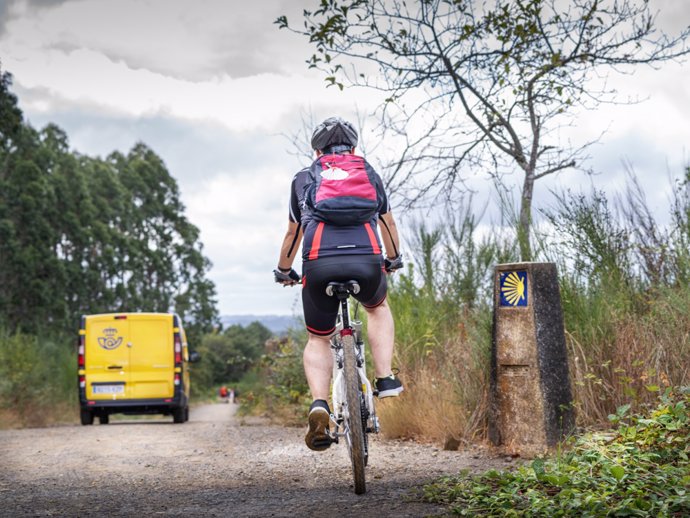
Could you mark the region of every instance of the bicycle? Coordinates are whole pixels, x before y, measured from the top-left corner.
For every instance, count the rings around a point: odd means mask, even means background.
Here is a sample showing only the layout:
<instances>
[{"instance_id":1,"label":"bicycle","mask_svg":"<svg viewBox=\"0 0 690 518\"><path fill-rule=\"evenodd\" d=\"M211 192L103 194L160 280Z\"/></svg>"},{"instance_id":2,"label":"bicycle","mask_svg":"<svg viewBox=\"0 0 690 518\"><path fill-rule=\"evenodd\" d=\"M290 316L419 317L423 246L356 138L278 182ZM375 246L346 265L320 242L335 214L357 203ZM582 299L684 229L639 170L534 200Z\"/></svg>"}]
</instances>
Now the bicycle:
<instances>
[{"instance_id":1,"label":"bicycle","mask_svg":"<svg viewBox=\"0 0 690 518\"><path fill-rule=\"evenodd\" d=\"M362 494L366 492L365 468L368 462L368 433L379 433L379 422L375 412L374 395L371 383L367 380L361 322L356 320L350 321L348 300L350 295L356 295L361 288L355 280L346 282L330 282L325 289L328 296L336 296L340 302L339 321L335 333L331 339L331 347L334 359L332 390L332 407L331 420L334 430L329 433L332 442L338 443L340 438L345 438L352 466L355 494Z\"/></svg>"},{"instance_id":2,"label":"bicycle","mask_svg":"<svg viewBox=\"0 0 690 518\"><path fill-rule=\"evenodd\" d=\"M380 433L379 421L375 411L374 392L366 374L364 350L361 322L356 320L350 321L348 298L352 295L358 295L360 287L357 281L351 280L346 282L330 282L326 287L327 296L336 296L340 302L339 317L335 333L331 339L331 348L334 358L333 367L330 421L333 425L333 431L328 430L328 442L337 444L342 436L346 439L348 450L352 465L355 493L362 494L366 492L365 468L368 462L369 448L368 433ZM276 281L288 286L301 284L303 279L293 270L286 272L277 269L273 271ZM402 267L402 253L392 260L385 258L384 265L385 270L390 273Z\"/></svg>"}]
</instances>

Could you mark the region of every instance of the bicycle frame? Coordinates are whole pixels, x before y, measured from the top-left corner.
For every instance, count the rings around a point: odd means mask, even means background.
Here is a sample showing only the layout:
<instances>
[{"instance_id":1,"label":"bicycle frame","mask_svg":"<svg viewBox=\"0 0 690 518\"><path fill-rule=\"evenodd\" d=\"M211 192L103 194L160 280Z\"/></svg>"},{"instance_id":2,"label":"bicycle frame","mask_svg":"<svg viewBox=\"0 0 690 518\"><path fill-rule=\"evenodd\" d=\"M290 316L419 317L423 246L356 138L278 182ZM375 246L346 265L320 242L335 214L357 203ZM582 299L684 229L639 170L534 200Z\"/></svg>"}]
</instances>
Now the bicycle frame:
<instances>
[{"instance_id":1,"label":"bicycle frame","mask_svg":"<svg viewBox=\"0 0 690 518\"><path fill-rule=\"evenodd\" d=\"M343 371L343 348L341 336L352 333L354 337L357 366L357 371L361 382L369 417L367 424L367 432L379 433L379 423L375 411L373 387L367 377L364 350L364 342L362 336L362 322L357 320L350 323L348 297L340 300L339 322L336 327L336 331L331 340L331 348L334 360L333 367L332 397L333 409L331 419L337 425L342 422L342 413L345 402L345 387ZM345 432L337 434L341 437Z\"/></svg>"},{"instance_id":2,"label":"bicycle frame","mask_svg":"<svg viewBox=\"0 0 690 518\"><path fill-rule=\"evenodd\" d=\"M330 418L336 426L336 431L343 427L343 413L345 409L346 390L343 369L344 362L343 357L343 346L340 337L341 330L349 328L340 324L336 327L336 333L331 340L331 347L334 359L332 391L331 395L333 412ZM373 387L367 377L364 353L364 343L361 337L361 322L353 321L351 329L355 338L355 351L357 362L357 373L362 384L362 388L368 413L366 429L367 433L379 433L379 422L375 412ZM346 429L341 432L336 432L334 439L337 443L337 437L346 435Z\"/></svg>"}]
</instances>

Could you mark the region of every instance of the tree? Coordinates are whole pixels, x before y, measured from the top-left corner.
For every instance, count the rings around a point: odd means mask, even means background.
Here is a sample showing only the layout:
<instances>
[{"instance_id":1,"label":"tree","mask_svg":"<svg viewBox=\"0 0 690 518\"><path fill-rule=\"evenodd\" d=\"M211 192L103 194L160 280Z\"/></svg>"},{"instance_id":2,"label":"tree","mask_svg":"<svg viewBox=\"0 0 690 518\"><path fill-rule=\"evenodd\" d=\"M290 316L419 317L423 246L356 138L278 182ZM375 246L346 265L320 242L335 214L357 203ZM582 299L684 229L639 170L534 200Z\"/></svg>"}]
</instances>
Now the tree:
<instances>
[{"instance_id":1,"label":"tree","mask_svg":"<svg viewBox=\"0 0 690 518\"><path fill-rule=\"evenodd\" d=\"M214 285L207 277L211 262L204 256L198 229L186 219L177 184L160 158L144 144L138 144L126 155L114 152L105 160L87 157L70 151L67 134L52 123L38 132L24 122L15 97L10 91L11 75L0 70L0 248L0 325L31 332L47 329L73 330L81 314L108 312L139 311L177 312L185 324L190 343L194 344L217 323Z\"/></svg>"},{"instance_id":2,"label":"tree","mask_svg":"<svg viewBox=\"0 0 690 518\"><path fill-rule=\"evenodd\" d=\"M198 350L204 359L203 363L199 365L197 375L205 385L210 386L225 383L239 381L250 369L265 350L265 343L272 335L271 331L257 321L245 327L238 325L231 326L219 334L206 334L199 345Z\"/></svg>"},{"instance_id":3,"label":"tree","mask_svg":"<svg viewBox=\"0 0 690 518\"><path fill-rule=\"evenodd\" d=\"M498 178L518 168L523 174L518 231L522 259L531 260L530 234L534 185L537 180L560 171L583 166L584 151L593 141L577 146L559 143L560 130L572 123L580 109L592 109L602 103L618 102L615 91L607 86L605 79L610 71L630 72L638 65L655 65L687 55L690 27L674 38L657 32L654 15L647 0L575 0L567 3L554 0L501 0L481 2L470 0L428 0L404 2L381 0L322 0L314 11L304 11L304 29L295 29L283 15L275 23L307 37L317 50L308 61L309 66L325 71L327 83L343 88L344 84L378 88L388 96L381 114L386 135L399 137L405 143L402 155L387 169L388 182L412 203L427 195L444 196L450 203L468 168L487 170Z\"/></svg>"},{"instance_id":4,"label":"tree","mask_svg":"<svg viewBox=\"0 0 690 518\"><path fill-rule=\"evenodd\" d=\"M217 319L214 284L205 277L212 264L203 254L203 247L199 239L199 230L186 219L177 183L168 171L160 157L143 143L139 143L125 156L119 153L112 153L109 160L125 193L121 211L114 222L119 228L118 257L126 262L119 267L118 302L124 310L176 311L185 322L190 341L199 341L202 333L211 331Z\"/></svg>"},{"instance_id":5,"label":"tree","mask_svg":"<svg viewBox=\"0 0 690 518\"><path fill-rule=\"evenodd\" d=\"M21 111L17 105L17 98L10 91L11 77L9 73L0 71L0 168L0 321L13 329L18 327L31 332L42 323L63 321L65 315L64 306L58 294L62 293L65 273L63 266L54 253L54 244L57 239L57 232L53 225L56 207L55 191L49 177L43 169L45 156L40 135L24 123Z\"/></svg>"},{"instance_id":6,"label":"tree","mask_svg":"<svg viewBox=\"0 0 690 518\"><path fill-rule=\"evenodd\" d=\"M22 130L23 118L21 110L17 107L17 98L10 90L12 82L12 77L10 73L2 70L0 65L0 169L0 176L2 176L3 163L7 153L13 148Z\"/></svg>"}]
</instances>

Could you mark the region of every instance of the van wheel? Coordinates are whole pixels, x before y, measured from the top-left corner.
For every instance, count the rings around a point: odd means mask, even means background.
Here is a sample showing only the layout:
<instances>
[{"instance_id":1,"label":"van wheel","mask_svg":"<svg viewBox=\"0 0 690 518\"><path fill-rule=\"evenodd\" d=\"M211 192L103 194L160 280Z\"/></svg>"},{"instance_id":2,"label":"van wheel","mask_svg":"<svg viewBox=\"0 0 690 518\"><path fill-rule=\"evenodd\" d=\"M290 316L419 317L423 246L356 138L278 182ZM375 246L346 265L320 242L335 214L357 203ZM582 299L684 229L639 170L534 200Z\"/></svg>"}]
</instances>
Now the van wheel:
<instances>
[{"instance_id":1,"label":"van wheel","mask_svg":"<svg viewBox=\"0 0 690 518\"><path fill-rule=\"evenodd\" d=\"M185 410L184 415L185 419L184 419L186 423L189 419L189 407L187 406L185 406Z\"/></svg>"},{"instance_id":2,"label":"van wheel","mask_svg":"<svg viewBox=\"0 0 690 518\"><path fill-rule=\"evenodd\" d=\"M108 424L109 422L109 414L99 415L99 423L102 425Z\"/></svg>"},{"instance_id":3,"label":"van wheel","mask_svg":"<svg viewBox=\"0 0 690 518\"><path fill-rule=\"evenodd\" d=\"M85 410L81 410L80 412L80 416L81 424L84 425L92 425L94 420L94 415L91 411Z\"/></svg>"},{"instance_id":4,"label":"van wheel","mask_svg":"<svg viewBox=\"0 0 690 518\"><path fill-rule=\"evenodd\" d=\"M173 410L173 422L176 423L183 423L185 420L185 411L184 407L178 407Z\"/></svg>"}]
</instances>

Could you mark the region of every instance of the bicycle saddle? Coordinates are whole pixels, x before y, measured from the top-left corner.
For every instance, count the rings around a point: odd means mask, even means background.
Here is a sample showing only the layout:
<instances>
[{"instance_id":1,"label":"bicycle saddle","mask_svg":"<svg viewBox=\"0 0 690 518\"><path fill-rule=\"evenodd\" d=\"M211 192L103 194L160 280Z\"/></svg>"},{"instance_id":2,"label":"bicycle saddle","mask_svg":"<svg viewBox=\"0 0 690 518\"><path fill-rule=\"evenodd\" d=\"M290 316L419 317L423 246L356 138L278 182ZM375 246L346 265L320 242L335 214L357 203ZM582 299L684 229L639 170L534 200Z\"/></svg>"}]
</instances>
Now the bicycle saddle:
<instances>
[{"instance_id":1,"label":"bicycle saddle","mask_svg":"<svg viewBox=\"0 0 690 518\"><path fill-rule=\"evenodd\" d=\"M354 295L358 294L360 290L360 287L357 281L351 280L344 282L331 282L327 285L326 290L326 295L331 296L336 295L339 299L344 298L351 294Z\"/></svg>"}]
</instances>

